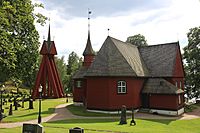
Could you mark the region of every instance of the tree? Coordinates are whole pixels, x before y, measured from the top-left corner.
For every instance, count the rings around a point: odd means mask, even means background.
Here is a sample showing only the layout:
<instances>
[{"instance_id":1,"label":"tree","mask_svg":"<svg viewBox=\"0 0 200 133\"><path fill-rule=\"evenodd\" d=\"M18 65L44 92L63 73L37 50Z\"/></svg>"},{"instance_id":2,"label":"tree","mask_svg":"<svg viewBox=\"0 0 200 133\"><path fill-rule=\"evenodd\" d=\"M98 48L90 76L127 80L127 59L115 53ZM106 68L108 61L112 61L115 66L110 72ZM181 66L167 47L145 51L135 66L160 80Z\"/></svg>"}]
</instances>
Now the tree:
<instances>
[{"instance_id":1,"label":"tree","mask_svg":"<svg viewBox=\"0 0 200 133\"><path fill-rule=\"evenodd\" d=\"M0 21L0 34L1 38L0 43L2 47L0 48L0 52L3 53L0 58L0 66L1 64L0 70L4 70L0 72L0 80L5 80L13 77L17 79L23 80L23 82L30 86L33 84L36 75L36 71L38 67L39 47L39 35L35 27L34 22L40 23L42 25L45 23L46 17L39 13L34 13L34 9L37 7L44 7L40 4L32 4L31 0L3 0L0 4L0 17L3 21Z\"/></svg>"},{"instance_id":2,"label":"tree","mask_svg":"<svg viewBox=\"0 0 200 133\"><path fill-rule=\"evenodd\" d=\"M64 56L60 57L62 58L55 57L55 62L57 66L58 72L63 85L63 87L66 91L68 83L69 79L68 80L69 76L67 74L67 66L64 60Z\"/></svg>"},{"instance_id":3,"label":"tree","mask_svg":"<svg viewBox=\"0 0 200 133\"><path fill-rule=\"evenodd\" d=\"M126 42L130 43L139 47L142 46L147 46L148 45L146 39L144 38L146 37L140 34L137 34L133 36L129 36L126 41Z\"/></svg>"},{"instance_id":4,"label":"tree","mask_svg":"<svg viewBox=\"0 0 200 133\"><path fill-rule=\"evenodd\" d=\"M5 2L1 1L0 10L0 46L0 81L3 82L8 79L11 75L11 73L10 71L15 68L15 61L17 60L16 57L15 52L16 54L15 46L17 47L16 43L18 42L12 42L12 34L10 33L11 25L10 27L10 22L13 18L13 15L10 15L15 13L15 10L8 4L10 3Z\"/></svg>"},{"instance_id":5,"label":"tree","mask_svg":"<svg viewBox=\"0 0 200 133\"><path fill-rule=\"evenodd\" d=\"M73 75L74 73L74 71L75 73L80 66L80 65L79 61L80 63L78 55L74 52L73 52L71 53L70 53L68 58L67 73L69 75Z\"/></svg>"},{"instance_id":6,"label":"tree","mask_svg":"<svg viewBox=\"0 0 200 133\"><path fill-rule=\"evenodd\" d=\"M68 61L67 69L68 81L68 88L70 92L72 89L72 77L76 71L80 68L81 65L82 67L82 58L79 58L77 54L74 52L73 52L69 54Z\"/></svg>"},{"instance_id":7,"label":"tree","mask_svg":"<svg viewBox=\"0 0 200 133\"><path fill-rule=\"evenodd\" d=\"M184 51L183 57L185 60L185 64L184 64L186 76L185 88L186 92L189 97L190 98L197 97L195 98L199 97L200 93L200 73L200 27L194 27L196 28L191 28L189 32L187 33L188 41L188 45L183 49Z\"/></svg>"}]
</instances>

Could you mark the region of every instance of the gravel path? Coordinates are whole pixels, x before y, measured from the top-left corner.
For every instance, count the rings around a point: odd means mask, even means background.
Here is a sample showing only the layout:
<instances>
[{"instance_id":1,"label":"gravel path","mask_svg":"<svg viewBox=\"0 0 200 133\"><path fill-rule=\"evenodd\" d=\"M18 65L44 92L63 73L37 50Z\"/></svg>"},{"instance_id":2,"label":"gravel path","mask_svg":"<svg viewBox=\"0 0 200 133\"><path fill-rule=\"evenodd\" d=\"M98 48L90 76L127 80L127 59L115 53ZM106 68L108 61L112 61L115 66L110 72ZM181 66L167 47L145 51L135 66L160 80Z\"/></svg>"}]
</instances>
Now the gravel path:
<instances>
[{"instance_id":1,"label":"gravel path","mask_svg":"<svg viewBox=\"0 0 200 133\"><path fill-rule=\"evenodd\" d=\"M78 119L82 118L93 119L97 119L114 118L112 117L90 117L76 116L72 114L67 110L66 106L70 104L60 104L62 105L58 105L55 110L55 113L54 113L49 116L42 118L42 122L47 122L60 120L69 119ZM135 118L144 119L177 119L182 120L187 119L185 120L191 119L200 118L200 107L192 112L183 114L182 116L174 117L158 115L156 115L145 113L140 113L140 112L135 114ZM36 120L32 120L23 122L7 123L0 123L0 128L12 128L16 127L23 126L23 123L28 123L37 124L37 118ZM128 116L128 118L130 117L132 116ZM117 116L116 118L118 118Z\"/></svg>"}]
</instances>

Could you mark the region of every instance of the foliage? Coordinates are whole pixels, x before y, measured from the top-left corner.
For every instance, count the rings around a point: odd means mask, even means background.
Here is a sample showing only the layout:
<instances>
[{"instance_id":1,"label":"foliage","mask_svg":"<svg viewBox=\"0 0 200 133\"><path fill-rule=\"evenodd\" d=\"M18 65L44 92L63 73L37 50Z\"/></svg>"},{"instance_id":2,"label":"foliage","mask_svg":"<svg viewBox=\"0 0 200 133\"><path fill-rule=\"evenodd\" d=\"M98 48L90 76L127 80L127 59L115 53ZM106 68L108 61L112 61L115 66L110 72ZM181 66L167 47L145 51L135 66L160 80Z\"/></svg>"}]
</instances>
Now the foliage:
<instances>
[{"instance_id":1,"label":"foliage","mask_svg":"<svg viewBox=\"0 0 200 133\"><path fill-rule=\"evenodd\" d=\"M42 25L45 23L46 17L39 13L34 13L34 8L43 6L40 4L32 4L32 0L3 0L0 4L0 19L1 17L0 26L0 67L0 81L4 81L12 77L13 77L19 80L23 80L27 85L31 86L36 74L36 71L38 67L38 60L39 52L38 54L39 42L39 35L35 27L34 22L38 22Z\"/></svg>"},{"instance_id":2,"label":"foliage","mask_svg":"<svg viewBox=\"0 0 200 133\"><path fill-rule=\"evenodd\" d=\"M68 60L67 71L68 79L68 83L67 88L68 86L68 91L71 92L72 88L72 77L75 73L80 67L81 65L82 67L82 58L79 58L77 54L75 52L71 52L69 55Z\"/></svg>"},{"instance_id":3,"label":"foliage","mask_svg":"<svg viewBox=\"0 0 200 133\"><path fill-rule=\"evenodd\" d=\"M73 75L80 66L79 61L80 63L78 55L74 52L71 52L69 55L68 59L67 72L68 75Z\"/></svg>"},{"instance_id":4,"label":"foliage","mask_svg":"<svg viewBox=\"0 0 200 133\"><path fill-rule=\"evenodd\" d=\"M55 62L57 66L58 72L63 85L64 89L66 89L68 84L69 76L67 74L67 66L64 60L64 56L60 57L62 58L56 57L55 58Z\"/></svg>"},{"instance_id":5,"label":"foliage","mask_svg":"<svg viewBox=\"0 0 200 133\"><path fill-rule=\"evenodd\" d=\"M200 74L200 27L196 27L191 29L187 35L188 39L188 45L183 49L184 51L183 57L185 60L185 64L184 64L186 76L185 88L186 92L190 99L191 98L195 97L198 98L200 94Z\"/></svg>"},{"instance_id":6,"label":"foliage","mask_svg":"<svg viewBox=\"0 0 200 133\"><path fill-rule=\"evenodd\" d=\"M142 46L147 46L148 45L146 39L144 38L146 37L140 34L137 34L133 36L129 36L126 41L127 42L139 47Z\"/></svg>"}]
</instances>

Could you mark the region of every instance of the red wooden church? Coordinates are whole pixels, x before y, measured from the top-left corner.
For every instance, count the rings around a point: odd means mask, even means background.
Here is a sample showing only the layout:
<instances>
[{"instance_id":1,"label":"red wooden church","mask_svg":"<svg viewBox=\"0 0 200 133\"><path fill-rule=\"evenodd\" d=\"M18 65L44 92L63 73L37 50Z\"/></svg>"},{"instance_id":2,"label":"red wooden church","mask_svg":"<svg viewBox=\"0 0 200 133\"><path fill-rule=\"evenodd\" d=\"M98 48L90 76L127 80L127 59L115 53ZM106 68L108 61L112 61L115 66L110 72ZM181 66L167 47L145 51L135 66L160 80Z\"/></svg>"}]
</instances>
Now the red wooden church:
<instances>
[{"instance_id":1,"label":"red wooden church","mask_svg":"<svg viewBox=\"0 0 200 133\"><path fill-rule=\"evenodd\" d=\"M120 110L123 104L129 109L133 108L136 109L144 109L152 113L171 115L181 115L184 111L184 73L182 60L180 51L179 42L168 43L164 44L146 46L142 47L137 47L133 45L108 36L97 54L93 51L90 39L90 35L88 32L88 40L83 54L84 58L83 66L80 69L74 76L74 86L73 90L74 100L75 103L84 105L89 111L113 111Z\"/></svg>"},{"instance_id":2,"label":"red wooden church","mask_svg":"<svg viewBox=\"0 0 200 133\"><path fill-rule=\"evenodd\" d=\"M40 54L42 55L42 59L39 70L37 74L35 85L34 89L32 93L32 98L34 99L39 97L39 89L40 85L41 85L43 89L42 92L42 96L48 98L60 98L65 96L64 93L62 83L59 77L54 58L54 55L57 55L57 52L54 41L51 41L50 28L50 24L49 26L48 39L44 41L41 49Z\"/></svg>"}]
</instances>

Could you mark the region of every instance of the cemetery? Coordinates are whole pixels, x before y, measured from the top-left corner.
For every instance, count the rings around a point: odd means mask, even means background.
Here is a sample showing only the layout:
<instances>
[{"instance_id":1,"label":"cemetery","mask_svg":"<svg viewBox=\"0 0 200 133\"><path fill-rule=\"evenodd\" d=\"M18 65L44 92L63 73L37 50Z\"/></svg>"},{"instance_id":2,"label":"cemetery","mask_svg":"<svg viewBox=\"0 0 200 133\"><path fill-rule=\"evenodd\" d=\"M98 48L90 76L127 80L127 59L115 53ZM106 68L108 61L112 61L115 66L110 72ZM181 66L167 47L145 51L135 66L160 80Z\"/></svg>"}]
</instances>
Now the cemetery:
<instances>
[{"instance_id":1,"label":"cemetery","mask_svg":"<svg viewBox=\"0 0 200 133\"><path fill-rule=\"evenodd\" d=\"M87 41L83 50L82 57L79 57L74 51L69 54L69 50L63 51L70 55L65 62L64 56L60 57L60 46L57 50L57 42L52 38L51 31L50 18L47 17L40 13L36 14L34 8L44 8L43 4L33 3L35 0L14 1L6 0L0 2L0 44L0 133L103 133L191 133L199 133L200 129L200 119L199 80L199 64L198 60L200 39L198 39L200 31L200 27L196 27L190 30L188 34L188 46L185 47L183 53L179 41L152 45L148 45L143 35L139 34L133 36L129 36L126 41L122 41L118 38L111 37L109 27L107 31L108 35L98 51L93 50L93 46L96 47L96 43L92 43L91 39L96 31L91 32L90 20L92 11L88 8L87 19ZM49 19L47 39L43 38L43 42L40 47L39 39L40 35L36 29L35 23L45 26L47 18ZM195 102L190 102L193 97ZM79 48L75 47L78 52Z\"/></svg>"}]
</instances>

